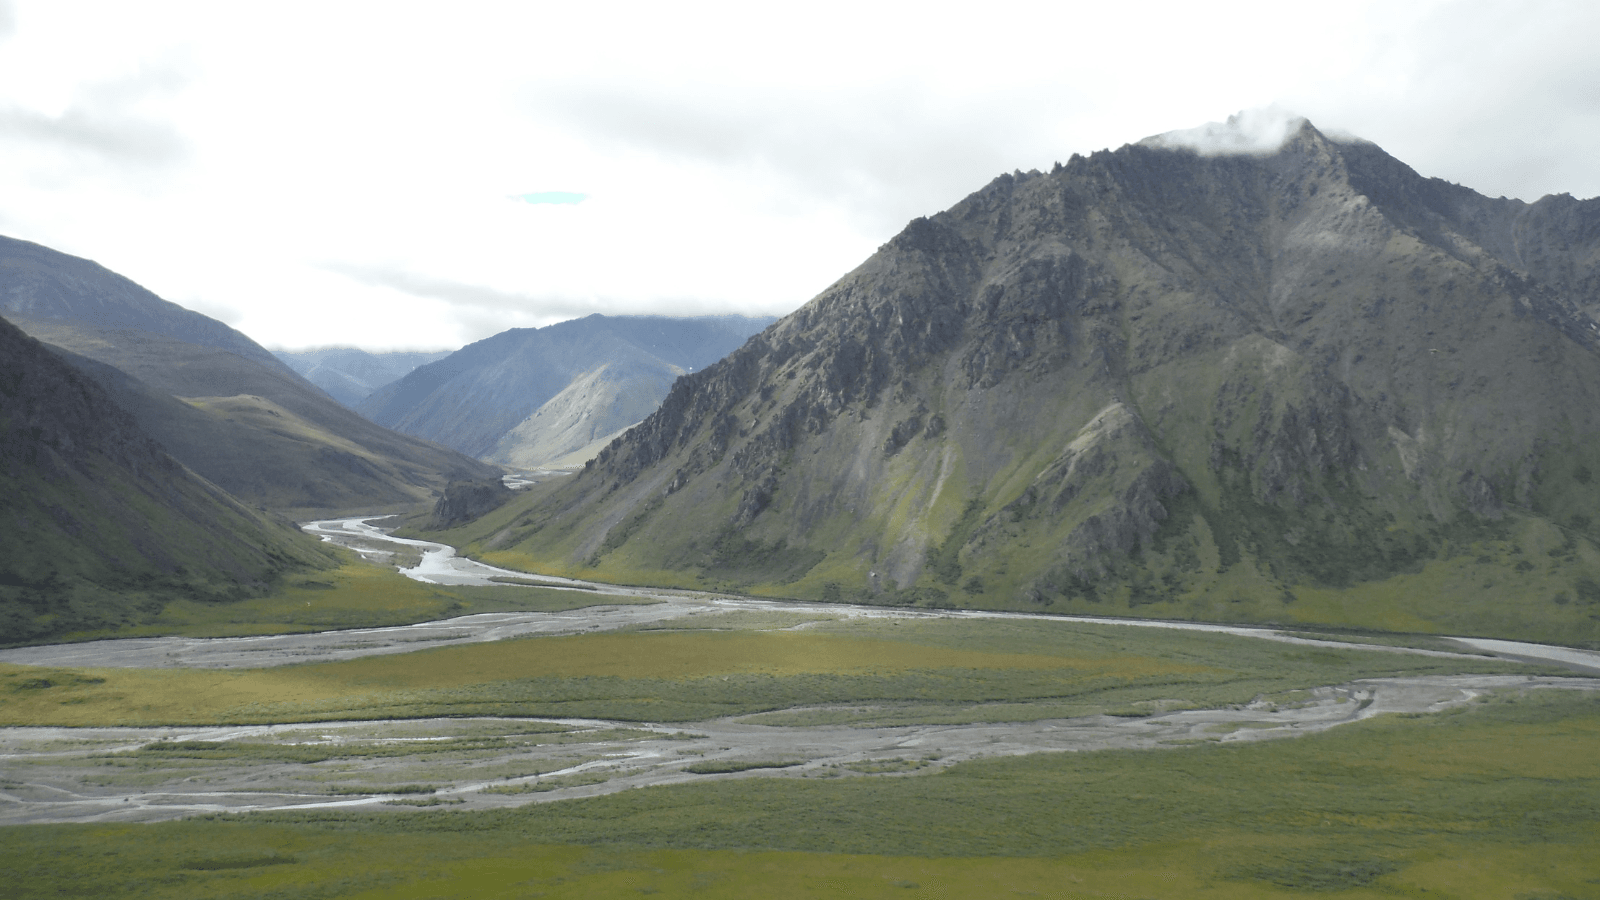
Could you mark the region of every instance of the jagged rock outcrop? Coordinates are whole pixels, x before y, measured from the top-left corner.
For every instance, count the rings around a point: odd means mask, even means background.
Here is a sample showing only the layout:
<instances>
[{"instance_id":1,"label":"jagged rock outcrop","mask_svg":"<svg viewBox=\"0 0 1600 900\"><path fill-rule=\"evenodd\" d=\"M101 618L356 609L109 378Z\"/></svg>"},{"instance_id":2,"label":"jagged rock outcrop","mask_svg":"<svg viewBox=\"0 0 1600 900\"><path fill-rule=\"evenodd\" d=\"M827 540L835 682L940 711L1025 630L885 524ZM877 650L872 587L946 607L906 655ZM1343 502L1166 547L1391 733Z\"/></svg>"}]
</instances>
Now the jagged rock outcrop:
<instances>
[{"instance_id":1,"label":"jagged rock outcrop","mask_svg":"<svg viewBox=\"0 0 1600 900\"><path fill-rule=\"evenodd\" d=\"M426 527L444 529L482 516L505 504L514 494L499 478L486 480L449 482L435 506Z\"/></svg>"}]
</instances>

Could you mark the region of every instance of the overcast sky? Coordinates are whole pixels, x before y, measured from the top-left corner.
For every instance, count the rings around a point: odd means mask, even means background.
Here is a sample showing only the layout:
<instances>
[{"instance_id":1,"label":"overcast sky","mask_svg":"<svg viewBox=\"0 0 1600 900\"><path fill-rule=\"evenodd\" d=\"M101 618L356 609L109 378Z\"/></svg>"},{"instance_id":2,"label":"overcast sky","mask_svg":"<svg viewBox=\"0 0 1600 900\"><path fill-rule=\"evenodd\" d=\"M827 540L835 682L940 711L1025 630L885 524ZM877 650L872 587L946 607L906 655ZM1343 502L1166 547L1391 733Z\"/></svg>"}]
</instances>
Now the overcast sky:
<instances>
[{"instance_id":1,"label":"overcast sky","mask_svg":"<svg viewBox=\"0 0 1600 900\"><path fill-rule=\"evenodd\" d=\"M1006 170L1047 169L1054 161L1273 104L1301 113L1322 129L1367 137L1419 170L1497 196L1600 195L1600 1L1532 2L1154 3L733 3L214 3L0 0L0 233L93 259L174 301L225 321L271 347L451 348L509 329L600 313L788 313L858 264L913 217L946 208Z\"/></svg>"}]
</instances>

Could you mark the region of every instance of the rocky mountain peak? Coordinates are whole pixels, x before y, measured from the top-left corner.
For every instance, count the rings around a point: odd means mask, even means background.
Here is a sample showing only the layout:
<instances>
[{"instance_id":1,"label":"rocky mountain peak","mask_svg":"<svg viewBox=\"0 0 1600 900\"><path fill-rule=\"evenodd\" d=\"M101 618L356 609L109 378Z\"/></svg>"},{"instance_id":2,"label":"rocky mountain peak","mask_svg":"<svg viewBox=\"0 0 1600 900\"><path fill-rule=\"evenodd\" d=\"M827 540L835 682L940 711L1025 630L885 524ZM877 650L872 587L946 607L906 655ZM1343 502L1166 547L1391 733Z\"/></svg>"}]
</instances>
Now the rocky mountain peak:
<instances>
[{"instance_id":1,"label":"rocky mountain peak","mask_svg":"<svg viewBox=\"0 0 1600 900\"><path fill-rule=\"evenodd\" d=\"M1599 305L1600 235L1593 203L1496 201L1416 172L1368 142L1329 138L1301 117L1246 118L1073 158L1051 171L1003 174L946 211L914 220L859 267L720 363L677 383L658 412L609 446L583 474L496 538L502 546L537 540L585 567L683 571L760 582L765 572L791 594L924 600L957 590L963 603L1089 605L1109 597L1212 598L1242 565L1279 585L1346 585L1391 577L1438 546L1440 529L1517 514L1565 522L1600 495L1587 487L1550 494L1551 472L1576 472L1600 434L1600 327L1585 310ZM1147 556L1176 541L1190 550L1152 565Z\"/></svg>"}]
</instances>

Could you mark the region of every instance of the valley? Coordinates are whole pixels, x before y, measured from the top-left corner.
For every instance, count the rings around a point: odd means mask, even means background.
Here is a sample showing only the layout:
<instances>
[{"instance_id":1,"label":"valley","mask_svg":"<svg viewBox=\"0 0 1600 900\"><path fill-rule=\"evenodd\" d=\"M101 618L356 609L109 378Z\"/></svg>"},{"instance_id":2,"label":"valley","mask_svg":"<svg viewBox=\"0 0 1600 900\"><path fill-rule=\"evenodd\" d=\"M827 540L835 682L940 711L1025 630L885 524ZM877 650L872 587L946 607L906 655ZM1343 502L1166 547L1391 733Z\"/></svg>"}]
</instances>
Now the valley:
<instances>
[{"instance_id":1,"label":"valley","mask_svg":"<svg viewBox=\"0 0 1600 900\"><path fill-rule=\"evenodd\" d=\"M621 896L647 888L688 897L714 881L735 896L783 871L819 871L865 896L911 877L949 887L999 875L1042 887L1066 879L1105 884L1157 866L1195 894L1251 888L1268 897L1312 883L1358 891L1375 882L1443 885L1428 860L1477 858L1496 883L1528 884L1525 872L1592 843L1580 823L1599 775L1578 748L1600 734L1600 652L1522 643L984 611L934 610L774 600L686 590L632 588L529 575L464 559L447 545L387 534L373 516L307 522L304 529L361 556L383 585L497 594L502 610L393 626L228 637L158 636L0 650L0 820L9 826L0 861L40 890L63 887L59 874L36 863L92 841L100 861L76 873L72 883L123 893L152 872L168 874L156 896L266 895L290 881L349 897L385 889L380 871L438 892L542 883L552 896ZM1400 803L1429 823L1476 816L1473 838L1369 825ZM905 829L902 816L957 804L964 814L929 830ZM1482 808L1482 779L1501 785L1504 814ZM1535 836L1517 830L1530 801L1546 809ZM1333 831L1287 824L1304 816L1343 817ZM1294 786L1332 774L1340 789L1307 794ZM1062 818L1054 803L1099 810L1098 818ZM1520 794L1519 785L1567 785L1566 794ZM485 876L484 851L508 856ZM1473 848L1480 839L1502 848L1489 858ZM1275 839L1251 836L1266 816ZM427 853L396 851L425 837ZM1142 808L1161 796L1159 822Z\"/></svg>"},{"instance_id":2,"label":"valley","mask_svg":"<svg viewBox=\"0 0 1600 900\"><path fill-rule=\"evenodd\" d=\"M919 611L647 590L549 579L599 603L565 611L487 613L404 626L233 638L141 638L0 650L0 698L1 822L157 821L202 813L416 808L494 809L604 795L631 788L757 777L813 779L925 776L966 761L1040 753L1141 750L1297 737L1387 714L1439 714L1477 701L1541 690L1600 691L1600 652L1515 643L1415 638L1416 646L1358 643L1262 628L970 611ZM457 557L447 545L394 537L360 517L310 522L303 529L372 558L422 551L402 572L411 580L484 586L522 575ZM359 719L383 690L406 692L405 718ZM420 679L361 666L396 654ZM329 677L360 689L309 695L307 685ZM576 677L589 683L554 709L549 699ZM951 685L981 673L986 686L977 696ZM634 713L618 720L583 716L631 704ZM229 690L201 672L239 669ZM1532 663L1562 664L1588 677L1562 676ZM700 720L695 713L720 704L730 715ZM129 725L142 708L165 724ZM474 714L482 703L499 704L498 715ZM443 683L452 697L424 697ZM316 715L297 721L308 700Z\"/></svg>"},{"instance_id":3,"label":"valley","mask_svg":"<svg viewBox=\"0 0 1600 900\"><path fill-rule=\"evenodd\" d=\"M1378 148L1295 119L1273 151L1210 154L1167 135L996 179L945 211L917 219L815 298L786 317L601 315L502 332L447 354L328 349L272 355L249 338L93 264L25 241L0 240L0 321L0 825L0 895L196 897L680 896L1435 897L1600 898L1600 482L1600 337L1594 282L1600 199L1497 200L1413 171Z\"/></svg>"}]
</instances>

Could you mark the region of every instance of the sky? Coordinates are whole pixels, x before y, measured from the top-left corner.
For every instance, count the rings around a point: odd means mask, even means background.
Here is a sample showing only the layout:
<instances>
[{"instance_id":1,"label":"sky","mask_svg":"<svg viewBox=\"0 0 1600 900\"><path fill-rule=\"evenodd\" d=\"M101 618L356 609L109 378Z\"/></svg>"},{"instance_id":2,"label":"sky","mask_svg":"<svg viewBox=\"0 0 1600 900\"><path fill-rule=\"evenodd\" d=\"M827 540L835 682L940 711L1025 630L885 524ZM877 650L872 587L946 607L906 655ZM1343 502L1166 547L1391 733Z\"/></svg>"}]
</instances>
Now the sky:
<instances>
[{"instance_id":1,"label":"sky","mask_svg":"<svg viewBox=\"0 0 1600 900\"><path fill-rule=\"evenodd\" d=\"M1322 129L1370 139L1418 170L1500 197L1600 196L1600 2L1400 0L1330 4L1151 2L830 3L358 3L0 0L0 233L92 259L173 301L224 321L271 348L451 349L513 327L541 326L589 314L786 314L862 262L913 218L943 210L1005 171L1047 169L1056 161L1269 106L1299 113Z\"/></svg>"}]
</instances>

